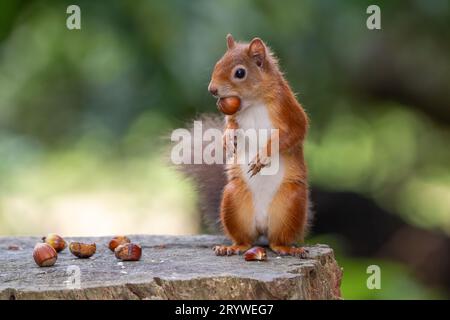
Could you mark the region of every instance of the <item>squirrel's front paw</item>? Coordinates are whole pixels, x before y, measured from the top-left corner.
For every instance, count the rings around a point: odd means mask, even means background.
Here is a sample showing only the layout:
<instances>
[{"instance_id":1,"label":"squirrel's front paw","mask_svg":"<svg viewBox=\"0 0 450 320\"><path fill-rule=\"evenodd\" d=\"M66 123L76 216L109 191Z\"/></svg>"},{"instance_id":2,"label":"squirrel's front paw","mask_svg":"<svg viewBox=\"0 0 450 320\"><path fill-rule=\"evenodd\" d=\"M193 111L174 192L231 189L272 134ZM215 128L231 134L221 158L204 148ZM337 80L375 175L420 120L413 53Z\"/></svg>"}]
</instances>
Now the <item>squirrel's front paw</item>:
<instances>
[{"instance_id":1,"label":"squirrel's front paw","mask_svg":"<svg viewBox=\"0 0 450 320\"><path fill-rule=\"evenodd\" d=\"M261 169L268 165L270 161L269 157L261 158L258 156L256 156L254 160L250 162L249 167L248 173L252 174L249 176L252 177L254 176L261 171Z\"/></svg>"}]
</instances>

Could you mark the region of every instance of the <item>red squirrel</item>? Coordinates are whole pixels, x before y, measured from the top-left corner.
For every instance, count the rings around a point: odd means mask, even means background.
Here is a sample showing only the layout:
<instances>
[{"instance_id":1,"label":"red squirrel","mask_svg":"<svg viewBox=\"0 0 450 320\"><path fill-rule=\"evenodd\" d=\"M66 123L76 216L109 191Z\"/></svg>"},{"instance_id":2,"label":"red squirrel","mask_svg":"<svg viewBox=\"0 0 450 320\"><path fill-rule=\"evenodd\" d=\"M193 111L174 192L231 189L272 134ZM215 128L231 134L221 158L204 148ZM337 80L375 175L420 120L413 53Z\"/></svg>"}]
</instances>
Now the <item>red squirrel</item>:
<instances>
[{"instance_id":1,"label":"red squirrel","mask_svg":"<svg viewBox=\"0 0 450 320\"><path fill-rule=\"evenodd\" d=\"M241 254L250 248L261 235L267 238L271 250L280 255L305 256L305 249L292 245L297 241L303 241L309 217L307 170L304 158L303 145L308 126L308 118L281 72L277 60L267 45L260 38L255 38L249 43L235 42L232 36L227 35L227 50L221 59L216 63L208 89L212 95L219 99L218 106L225 99L232 97L240 99L240 108L236 113L225 116L225 130L230 129L278 129L278 135L270 135L263 143L263 147L253 155L249 155L247 150L243 150L245 156L249 157L251 161L239 164L235 162L223 167L211 167L206 175L209 182L214 178L223 183L220 202L220 220L225 233L233 241L232 245L221 245L214 247L215 255L228 255ZM271 162L273 156L270 143L278 143L279 168L275 174L262 175L260 171ZM226 180L219 174L215 175L211 172L225 169ZM212 189L205 185L204 189L214 198Z\"/></svg>"}]
</instances>

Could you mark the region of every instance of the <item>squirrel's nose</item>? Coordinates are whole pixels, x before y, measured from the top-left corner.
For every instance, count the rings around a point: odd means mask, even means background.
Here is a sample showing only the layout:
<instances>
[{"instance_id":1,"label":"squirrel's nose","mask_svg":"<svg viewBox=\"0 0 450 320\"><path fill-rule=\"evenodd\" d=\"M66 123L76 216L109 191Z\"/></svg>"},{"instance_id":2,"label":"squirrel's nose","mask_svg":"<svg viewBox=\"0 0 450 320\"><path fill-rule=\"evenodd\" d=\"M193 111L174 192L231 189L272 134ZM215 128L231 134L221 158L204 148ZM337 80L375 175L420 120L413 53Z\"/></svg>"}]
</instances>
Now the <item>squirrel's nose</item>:
<instances>
[{"instance_id":1,"label":"squirrel's nose","mask_svg":"<svg viewBox=\"0 0 450 320\"><path fill-rule=\"evenodd\" d=\"M214 85L209 85L208 89L210 93L214 96L217 96L218 95L218 91L217 87L213 86Z\"/></svg>"}]
</instances>

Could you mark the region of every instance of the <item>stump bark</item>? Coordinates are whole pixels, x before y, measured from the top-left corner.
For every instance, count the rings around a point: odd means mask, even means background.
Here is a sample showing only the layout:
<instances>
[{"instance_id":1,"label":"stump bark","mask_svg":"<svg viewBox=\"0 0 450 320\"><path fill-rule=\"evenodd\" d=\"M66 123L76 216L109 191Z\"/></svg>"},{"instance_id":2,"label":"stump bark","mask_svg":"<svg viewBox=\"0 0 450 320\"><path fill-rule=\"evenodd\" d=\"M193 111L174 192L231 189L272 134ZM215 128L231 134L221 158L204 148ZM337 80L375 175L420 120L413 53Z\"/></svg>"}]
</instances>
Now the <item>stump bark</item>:
<instances>
[{"instance_id":1,"label":"stump bark","mask_svg":"<svg viewBox=\"0 0 450 320\"><path fill-rule=\"evenodd\" d=\"M89 259L78 259L66 249L58 255L58 260L53 267L39 268L34 262L32 255L34 245L41 240L37 237L8 237L0 238L0 299L337 299L341 299L340 286L342 272L337 263L332 249L326 245L308 246L309 254L307 260L293 257L278 257L268 250L268 260L261 262L246 262L242 256L220 257L215 256L211 248L215 245L228 242L223 237L206 235L188 236L157 236L138 235L130 237L133 242L141 244L143 251L142 260L135 262L120 262L107 247L110 237L82 238L66 238L67 241L93 242L97 243L97 253Z\"/></svg>"}]
</instances>

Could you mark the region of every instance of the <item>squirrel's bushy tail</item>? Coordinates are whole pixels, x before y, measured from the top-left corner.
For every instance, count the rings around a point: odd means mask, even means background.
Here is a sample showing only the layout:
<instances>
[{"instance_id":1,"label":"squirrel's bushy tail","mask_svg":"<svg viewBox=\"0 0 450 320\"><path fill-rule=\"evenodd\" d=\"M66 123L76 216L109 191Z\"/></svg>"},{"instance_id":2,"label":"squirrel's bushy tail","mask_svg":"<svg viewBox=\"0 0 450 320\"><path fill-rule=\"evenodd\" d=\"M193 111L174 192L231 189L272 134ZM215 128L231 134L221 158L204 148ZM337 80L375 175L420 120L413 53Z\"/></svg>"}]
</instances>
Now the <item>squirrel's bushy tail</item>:
<instances>
[{"instance_id":1,"label":"squirrel's bushy tail","mask_svg":"<svg viewBox=\"0 0 450 320\"><path fill-rule=\"evenodd\" d=\"M222 192L226 183L225 164L209 164L203 163L201 164L183 164L175 167L180 171L189 179L193 181L198 197L198 207L204 220L209 227L215 231L220 230L220 205L222 196ZM223 117L216 115L209 115L207 113L194 121L202 121L203 132L209 129L217 129L223 131L224 123ZM191 155L194 151L193 149L196 144L194 139L201 140L203 148L211 142L204 142L201 136L195 136L193 132L193 124L187 129L190 131L192 139L191 144Z\"/></svg>"}]
</instances>

